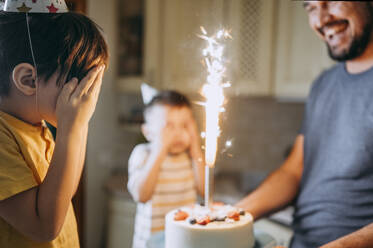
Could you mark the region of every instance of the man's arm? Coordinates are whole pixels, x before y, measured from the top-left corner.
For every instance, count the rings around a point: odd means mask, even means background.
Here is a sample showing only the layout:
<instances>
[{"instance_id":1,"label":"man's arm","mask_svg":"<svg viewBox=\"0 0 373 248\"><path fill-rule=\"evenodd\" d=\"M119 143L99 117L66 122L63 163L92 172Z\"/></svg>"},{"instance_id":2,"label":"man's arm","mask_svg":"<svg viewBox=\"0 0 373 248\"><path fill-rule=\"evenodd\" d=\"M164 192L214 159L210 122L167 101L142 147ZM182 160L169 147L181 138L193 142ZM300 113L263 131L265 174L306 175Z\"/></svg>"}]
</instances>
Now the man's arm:
<instances>
[{"instance_id":1,"label":"man's arm","mask_svg":"<svg viewBox=\"0 0 373 248\"><path fill-rule=\"evenodd\" d=\"M239 202L236 206L244 209L253 215L254 219L258 219L282 208L292 202L298 193L303 170L303 156L304 136L300 134L296 139L292 150L289 156L280 168L271 174L255 191Z\"/></svg>"},{"instance_id":2,"label":"man's arm","mask_svg":"<svg viewBox=\"0 0 373 248\"><path fill-rule=\"evenodd\" d=\"M322 248L369 248L373 247L373 223L359 230L334 241L327 244L321 247Z\"/></svg>"},{"instance_id":3,"label":"man's arm","mask_svg":"<svg viewBox=\"0 0 373 248\"><path fill-rule=\"evenodd\" d=\"M88 128L88 123L94 111L97 101L102 81L103 72L103 68L96 68L89 73L78 86L76 78L65 85L58 99L57 106L57 121L58 125L56 143L55 149L51 163L44 181L39 186L18 194L0 202L0 216L8 223L20 232L34 240L44 242L53 240L57 237L64 223L67 212L80 177L81 147L84 147L86 140L86 134L85 132Z\"/></svg>"}]
</instances>

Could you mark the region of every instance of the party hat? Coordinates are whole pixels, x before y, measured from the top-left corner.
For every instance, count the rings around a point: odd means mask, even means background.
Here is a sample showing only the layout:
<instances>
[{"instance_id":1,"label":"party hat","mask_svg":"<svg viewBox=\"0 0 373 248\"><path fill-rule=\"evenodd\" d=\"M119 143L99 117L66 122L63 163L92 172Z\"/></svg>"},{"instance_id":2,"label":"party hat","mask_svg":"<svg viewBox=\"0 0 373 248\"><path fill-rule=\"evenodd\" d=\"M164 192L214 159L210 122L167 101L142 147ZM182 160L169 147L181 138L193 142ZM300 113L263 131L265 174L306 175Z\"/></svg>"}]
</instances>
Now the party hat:
<instances>
[{"instance_id":1,"label":"party hat","mask_svg":"<svg viewBox=\"0 0 373 248\"><path fill-rule=\"evenodd\" d=\"M158 91L154 88L145 83L142 83L141 86L141 91L144 104L149 104L154 97L158 94Z\"/></svg>"},{"instance_id":2,"label":"party hat","mask_svg":"<svg viewBox=\"0 0 373 248\"><path fill-rule=\"evenodd\" d=\"M68 9L65 0L5 0L5 3L3 8L2 9L7 12L13 12L34 13L63 13L68 12ZM1 3L0 6L1 8Z\"/></svg>"}]
</instances>

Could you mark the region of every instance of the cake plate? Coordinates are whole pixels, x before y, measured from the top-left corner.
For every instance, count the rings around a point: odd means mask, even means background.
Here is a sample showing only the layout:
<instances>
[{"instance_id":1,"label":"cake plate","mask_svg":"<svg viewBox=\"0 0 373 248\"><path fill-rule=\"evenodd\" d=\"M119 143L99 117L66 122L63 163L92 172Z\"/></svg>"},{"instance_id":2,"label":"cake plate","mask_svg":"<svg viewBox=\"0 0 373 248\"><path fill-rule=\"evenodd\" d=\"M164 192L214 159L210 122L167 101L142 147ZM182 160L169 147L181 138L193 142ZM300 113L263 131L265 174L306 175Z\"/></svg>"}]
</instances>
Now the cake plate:
<instances>
[{"instance_id":1,"label":"cake plate","mask_svg":"<svg viewBox=\"0 0 373 248\"><path fill-rule=\"evenodd\" d=\"M276 240L270 235L262 231L254 229L255 243L255 244L254 248L271 248L276 246ZM147 244L147 248L164 248L165 246L165 233L163 232L160 232L153 234Z\"/></svg>"}]
</instances>

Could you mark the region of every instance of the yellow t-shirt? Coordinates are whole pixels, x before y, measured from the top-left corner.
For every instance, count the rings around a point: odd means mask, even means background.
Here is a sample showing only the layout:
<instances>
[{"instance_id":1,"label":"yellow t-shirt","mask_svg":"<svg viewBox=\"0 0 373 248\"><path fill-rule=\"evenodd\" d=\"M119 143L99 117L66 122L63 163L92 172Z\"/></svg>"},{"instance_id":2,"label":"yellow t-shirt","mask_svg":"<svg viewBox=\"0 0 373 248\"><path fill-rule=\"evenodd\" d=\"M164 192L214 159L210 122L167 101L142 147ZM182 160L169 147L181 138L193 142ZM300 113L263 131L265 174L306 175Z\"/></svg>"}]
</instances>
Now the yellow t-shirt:
<instances>
[{"instance_id":1,"label":"yellow t-shirt","mask_svg":"<svg viewBox=\"0 0 373 248\"><path fill-rule=\"evenodd\" d=\"M52 135L46 126L44 122L38 126L34 126L26 123L10 115L0 111L0 201L30 189L41 184L47 173L50 162L52 158L54 147L54 143ZM66 218L61 231L57 238L51 242L43 243L35 242L24 236L0 217L0 248L79 248L79 241L75 216L71 203Z\"/></svg>"}]
</instances>

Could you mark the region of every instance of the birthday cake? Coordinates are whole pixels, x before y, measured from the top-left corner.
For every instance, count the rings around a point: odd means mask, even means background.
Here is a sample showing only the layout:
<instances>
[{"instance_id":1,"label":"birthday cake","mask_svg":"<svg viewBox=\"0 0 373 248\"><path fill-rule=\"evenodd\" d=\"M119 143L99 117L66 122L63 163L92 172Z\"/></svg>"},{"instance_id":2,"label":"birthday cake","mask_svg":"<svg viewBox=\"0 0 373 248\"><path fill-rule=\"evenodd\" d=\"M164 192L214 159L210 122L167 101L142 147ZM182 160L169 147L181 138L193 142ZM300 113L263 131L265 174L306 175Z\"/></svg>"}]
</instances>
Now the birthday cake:
<instances>
[{"instance_id":1,"label":"birthday cake","mask_svg":"<svg viewBox=\"0 0 373 248\"><path fill-rule=\"evenodd\" d=\"M165 248L228 248L252 248L255 242L253 232L253 217L248 213L242 210L229 205L215 204L209 209L198 205L191 207L184 207L170 212L166 215L165 236Z\"/></svg>"}]
</instances>

